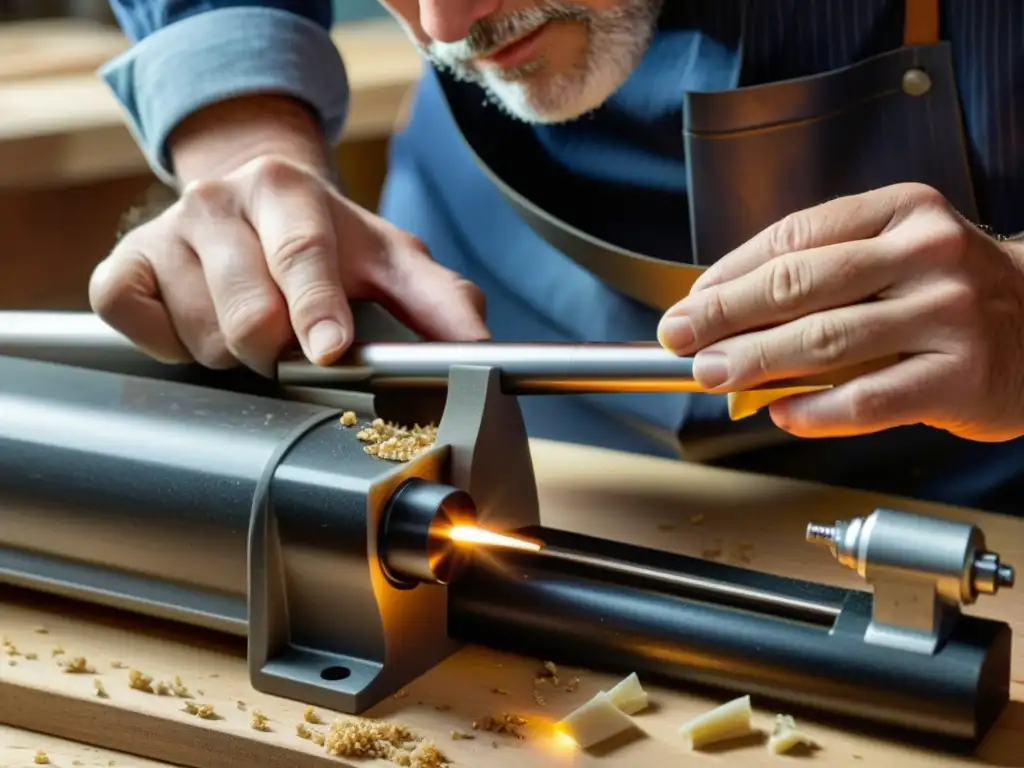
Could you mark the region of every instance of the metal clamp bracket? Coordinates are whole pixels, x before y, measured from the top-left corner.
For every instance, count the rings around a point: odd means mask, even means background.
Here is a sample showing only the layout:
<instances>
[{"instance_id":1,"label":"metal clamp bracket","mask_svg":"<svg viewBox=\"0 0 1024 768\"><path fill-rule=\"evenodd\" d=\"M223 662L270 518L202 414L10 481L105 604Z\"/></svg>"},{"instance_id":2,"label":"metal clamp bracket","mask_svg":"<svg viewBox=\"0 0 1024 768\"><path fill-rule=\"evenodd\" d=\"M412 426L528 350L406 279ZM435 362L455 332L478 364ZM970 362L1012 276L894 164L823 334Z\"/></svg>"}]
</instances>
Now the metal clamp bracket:
<instances>
[{"instance_id":1,"label":"metal clamp bracket","mask_svg":"<svg viewBox=\"0 0 1024 768\"><path fill-rule=\"evenodd\" d=\"M960 615L962 606L974 603L980 594L996 594L1000 588L1011 588L1014 583L1014 567L1000 563L998 554L987 551L983 531L971 524L879 508L870 515L837 522L833 525L809 524L806 536L809 541L829 546L837 560L863 577L873 588L871 620L865 631L865 642L931 655L937 650Z\"/></svg>"}]
</instances>

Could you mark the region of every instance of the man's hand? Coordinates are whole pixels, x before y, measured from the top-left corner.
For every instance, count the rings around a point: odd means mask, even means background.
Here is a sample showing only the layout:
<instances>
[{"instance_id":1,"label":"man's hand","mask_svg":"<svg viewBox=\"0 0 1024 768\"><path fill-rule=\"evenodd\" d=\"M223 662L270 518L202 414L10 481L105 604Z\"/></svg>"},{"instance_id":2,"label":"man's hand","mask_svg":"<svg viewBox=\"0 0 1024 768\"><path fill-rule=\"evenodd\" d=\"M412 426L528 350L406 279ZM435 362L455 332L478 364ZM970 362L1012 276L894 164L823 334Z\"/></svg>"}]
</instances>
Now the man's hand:
<instances>
[{"instance_id":1,"label":"man's hand","mask_svg":"<svg viewBox=\"0 0 1024 768\"><path fill-rule=\"evenodd\" d=\"M241 117L234 106L235 121L211 121L212 127L196 128L195 152L179 152L174 159L188 182L177 202L160 216L128 234L93 274L89 297L95 313L155 358L169 362L195 361L215 369L242 364L268 375L283 349L297 339L309 361L327 365L337 359L354 339L349 299L377 300L415 331L430 339L464 341L487 339L482 292L472 284L433 261L422 243L336 193L316 159L323 151L319 135L304 142L310 151L274 152L275 146L302 147L295 130L283 123L279 106L270 108L268 140L251 132L268 109L261 103L257 115ZM252 154L227 168L218 165L240 148ZM304 113L292 116L292 123L308 120Z\"/></svg>"},{"instance_id":2,"label":"man's hand","mask_svg":"<svg viewBox=\"0 0 1024 768\"><path fill-rule=\"evenodd\" d=\"M769 406L776 425L800 437L853 436L911 424L927 424L976 441L1000 441L1024 436L1024 245L992 238L963 219L937 191L921 185L902 184L832 201L795 214L762 232L719 261L699 278L688 296L666 312L659 328L660 343L680 355L696 354L695 377L712 392L739 391L772 380L815 374L898 355L902 361L829 390L787 398Z\"/></svg>"}]
</instances>

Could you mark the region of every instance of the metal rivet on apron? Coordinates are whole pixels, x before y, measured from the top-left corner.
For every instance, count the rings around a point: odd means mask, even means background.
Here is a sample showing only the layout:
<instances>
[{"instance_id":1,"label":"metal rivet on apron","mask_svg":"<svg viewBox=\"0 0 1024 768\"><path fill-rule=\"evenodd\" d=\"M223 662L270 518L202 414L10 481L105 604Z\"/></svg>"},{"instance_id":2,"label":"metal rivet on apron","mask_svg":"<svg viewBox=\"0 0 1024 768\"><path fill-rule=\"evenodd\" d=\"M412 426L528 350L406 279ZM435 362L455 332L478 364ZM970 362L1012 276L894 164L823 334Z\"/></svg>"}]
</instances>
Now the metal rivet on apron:
<instances>
[{"instance_id":1,"label":"metal rivet on apron","mask_svg":"<svg viewBox=\"0 0 1024 768\"><path fill-rule=\"evenodd\" d=\"M931 89L932 83L931 79L927 73L923 70L914 68L906 71L903 76L902 81L902 88L906 94L917 97L925 95Z\"/></svg>"}]
</instances>

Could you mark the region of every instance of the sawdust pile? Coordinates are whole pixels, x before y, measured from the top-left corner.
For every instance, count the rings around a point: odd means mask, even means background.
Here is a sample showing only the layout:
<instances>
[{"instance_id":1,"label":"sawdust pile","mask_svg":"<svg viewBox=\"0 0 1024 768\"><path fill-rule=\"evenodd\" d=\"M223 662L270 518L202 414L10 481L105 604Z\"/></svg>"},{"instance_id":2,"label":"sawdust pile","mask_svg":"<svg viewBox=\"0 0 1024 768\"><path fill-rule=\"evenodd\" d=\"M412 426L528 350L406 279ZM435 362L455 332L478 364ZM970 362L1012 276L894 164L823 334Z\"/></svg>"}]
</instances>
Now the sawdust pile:
<instances>
[{"instance_id":1,"label":"sawdust pile","mask_svg":"<svg viewBox=\"0 0 1024 768\"><path fill-rule=\"evenodd\" d=\"M325 736L323 744L326 754L343 758L382 759L407 768L448 768L448 761L435 745L414 735L411 730L401 725L365 719L338 719L333 722Z\"/></svg>"},{"instance_id":2,"label":"sawdust pile","mask_svg":"<svg viewBox=\"0 0 1024 768\"><path fill-rule=\"evenodd\" d=\"M438 430L436 425L421 426L417 424L410 428L377 418L358 430L357 439L366 444L363 451L380 459L406 463L435 444ZM345 412L339 420L344 427L354 427L358 423L355 412Z\"/></svg>"}]
</instances>

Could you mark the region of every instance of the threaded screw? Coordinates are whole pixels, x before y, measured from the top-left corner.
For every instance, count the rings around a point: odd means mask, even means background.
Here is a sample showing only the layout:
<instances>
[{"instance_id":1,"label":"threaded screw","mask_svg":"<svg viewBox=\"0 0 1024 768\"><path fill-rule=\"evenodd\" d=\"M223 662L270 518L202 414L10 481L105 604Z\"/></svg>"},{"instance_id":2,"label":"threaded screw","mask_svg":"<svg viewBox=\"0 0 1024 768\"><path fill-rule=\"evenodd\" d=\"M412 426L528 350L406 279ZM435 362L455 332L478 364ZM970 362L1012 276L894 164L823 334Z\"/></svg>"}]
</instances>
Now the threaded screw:
<instances>
[{"instance_id":1,"label":"threaded screw","mask_svg":"<svg viewBox=\"0 0 1024 768\"><path fill-rule=\"evenodd\" d=\"M812 523L807 526L806 539L808 542L820 544L833 545L837 539L837 531L835 526Z\"/></svg>"}]
</instances>

